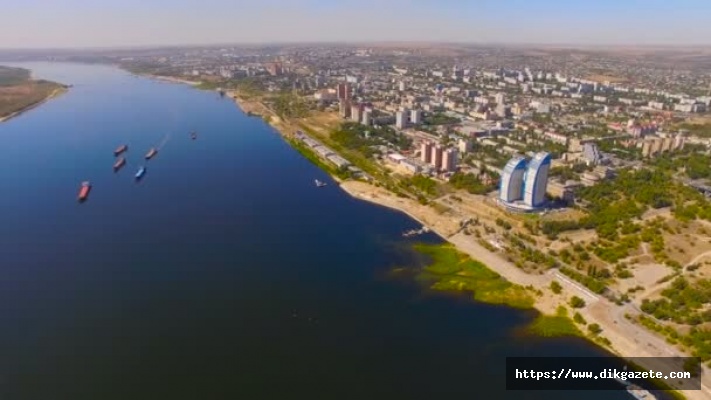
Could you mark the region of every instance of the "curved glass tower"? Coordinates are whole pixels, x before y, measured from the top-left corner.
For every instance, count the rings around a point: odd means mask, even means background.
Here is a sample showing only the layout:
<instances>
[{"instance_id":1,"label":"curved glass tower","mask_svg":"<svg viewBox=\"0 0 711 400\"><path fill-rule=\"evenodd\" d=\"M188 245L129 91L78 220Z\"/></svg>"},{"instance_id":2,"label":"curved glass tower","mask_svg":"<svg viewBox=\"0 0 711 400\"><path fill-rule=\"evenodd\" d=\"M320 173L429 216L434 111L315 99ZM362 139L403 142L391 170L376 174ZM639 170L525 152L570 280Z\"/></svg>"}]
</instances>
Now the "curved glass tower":
<instances>
[{"instance_id":1,"label":"curved glass tower","mask_svg":"<svg viewBox=\"0 0 711 400\"><path fill-rule=\"evenodd\" d=\"M529 164L526 172L524 194L524 203L530 207L536 208L542 206L545 202L545 197L548 178L548 172L550 168L551 160L550 154L542 152L535 155Z\"/></svg>"},{"instance_id":2,"label":"curved glass tower","mask_svg":"<svg viewBox=\"0 0 711 400\"><path fill-rule=\"evenodd\" d=\"M524 177L526 169L526 161L524 157L514 157L507 163L502 172L499 197L502 202L510 203L522 199L523 195Z\"/></svg>"}]
</instances>

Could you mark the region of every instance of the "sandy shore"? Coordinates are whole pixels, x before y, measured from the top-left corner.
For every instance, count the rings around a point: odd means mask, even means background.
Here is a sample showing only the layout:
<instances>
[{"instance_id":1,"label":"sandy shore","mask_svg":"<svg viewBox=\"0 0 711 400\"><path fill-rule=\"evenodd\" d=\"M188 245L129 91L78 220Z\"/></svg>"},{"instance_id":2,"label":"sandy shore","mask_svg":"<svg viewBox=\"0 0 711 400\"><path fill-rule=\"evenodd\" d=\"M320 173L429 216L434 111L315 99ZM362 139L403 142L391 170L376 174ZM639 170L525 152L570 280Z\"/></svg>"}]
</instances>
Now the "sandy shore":
<instances>
[{"instance_id":1,"label":"sandy shore","mask_svg":"<svg viewBox=\"0 0 711 400\"><path fill-rule=\"evenodd\" d=\"M184 79L166 76L152 75L148 74L146 75L141 75L139 76L144 76L153 79L161 81L169 82L174 83L187 84L193 86L199 85L200 83L201 82L192 81Z\"/></svg>"}]
</instances>

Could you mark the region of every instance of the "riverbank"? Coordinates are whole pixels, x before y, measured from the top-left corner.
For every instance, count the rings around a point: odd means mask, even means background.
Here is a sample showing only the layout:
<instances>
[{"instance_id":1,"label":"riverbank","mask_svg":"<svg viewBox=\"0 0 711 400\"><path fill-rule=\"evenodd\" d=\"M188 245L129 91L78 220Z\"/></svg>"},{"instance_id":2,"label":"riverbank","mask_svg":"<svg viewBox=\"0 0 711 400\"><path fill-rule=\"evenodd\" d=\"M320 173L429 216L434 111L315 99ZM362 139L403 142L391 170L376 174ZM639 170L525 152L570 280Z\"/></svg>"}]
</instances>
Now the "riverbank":
<instances>
[{"instance_id":1,"label":"riverbank","mask_svg":"<svg viewBox=\"0 0 711 400\"><path fill-rule=\"evenodd\" d=\"M567 318L578 312L584 321L576 325L586 337L621 357L629 359L643 357L681 357L688 356L666 343L664 339L625 319L626 309L607 302L580 285L564 277L552 270L543 274L530 274L523 271L505 258L503 254L489 249L477 241L476 237L465 234L461 229L463 218L448 212L441 212L433 207L421 204L415 200L398 196L384 188L361 181L346 180L340 182L341 188L353 197L402 212L426 226L450 243L458 250L481 263L513 284L530 289L534 296L533 307L546 316L558 317L561 306L569 308L568 299L574 295L583 298L587 304L579 309L572 309ZM233 99L238 107L247 114L261 117L290 142L300 127L282 119L257 98L247 98L234 91L227 91L226 95ZM705 374L703 378L703 391L681 391L684 397L694 400L711 399L711 391ZM645 359L642 367L660 370L665 365L663 360ZM553 280L562 285L563 289L558 295L549 289ZM603 329L601 334L585 334L593 323Z\"/></svg>"},{"instance_id":2,"label":"riverbank","mask_svg":"<svg viewBox=\"0 0 711 400\"><path fill-rule=\"evenodd\" d=\"M598 297L590 297L589 291L572 281L565 281L553 273L539 275L526 273L504 258L501 254L491 251L480 244L475 237L465 234L458 229L459 219L452 216L438 214L435 210L414 200L399 197L382 188L359 181L348 181L341 183L341 188L352 196L356 198L403 212L424 225L473 259L478 261L510 282L517 285L536 289L540 291L535 297L534 308L548 316L557 316L560 305L568 307L567 300L569 296L576 295L585 299L588 304L583 308L571 310L579 313L585 321L584 326L577 326L584 333L590 324L598 324L602 329L602 335L611 343L607 348L616 355L639 362L636 358L645 357L681 357L685 355L667 344L664 340L641 327L626 320L622 312L615 312L612 308L617 306L607 303ZM708 389L707 377L702 380L705 386L703 391L683 391L682 394L689 399L711 399L711 393ZM665 367L666 363L647 358L644 367L660 370ZM556 294L548 290L554 279L564 286L562 294ZM593 335L587 335L591 340L595 341Z\"/></svg>"},{"instance_id":3,"label":"riverbank","mask_svg":"<svg viewBox=\"0 0 711 400\"><path fill-rule=\"evenodd\" d=\"M341 188L353 197L402 212L426 226L471 258L478 261L510 282L523 287L531 288L535 299L533 307L545 315L554 317L558 315L560 306L570 307L568 303L569 298L574 295L585 299L587 305L579 309L571 309L568 316L572 317L574 313L579 313L584 322L576 324L584 336L624 358L687 356L666 343L664 339L627 320L624 316L624 309L606 301L575 282L563 278L553 270L544 274L528 274L510 262L501 254L488 249L473 236L465 234L461 229L462 217L446 212L442 213L434 208L411 199L397 196L384 188L360 181L347 180L340 183ZM238 93L231 92L230 95L244 112L261 116L282 135L290 139L298 129L277 117L274 112L258 101L240 97ZM689 399L710 399L711 395L704 378L704 391L684 391L683 395ZM553 293L549 288L553 281L559 282L564 288L560 294ZM596 323L602 330L601 334L590 334L587 327ZM660 363L650 359L649 365L643 367L660 369Z\"/></svg>"},{"instance_id":4,"label":"riverbank","mask_svg":"<svg viewBox=\"0 0 711 400\"><path fill-rule=\"evenodd\" d=\"M141 76L160 81L168 82L173 83L187 84L192 86L196 86L200 84L200 82L193 81L167 76L156 75L148 74L133 74L136 76Z\"/></svg>"},{"instance_id":5,"label":"riverbank","mask_svg":"<svg viewBox=\"0 0 711 400\"><path fill-rule=\"evenodd\" d=\"M48 101L65 93L68 89L64 86L60 86L52 91L47 96L42 99L25 106L0 117L0 123L4 122L9 120L33 109L43 104Z\"/></svg>"}]
</instances>

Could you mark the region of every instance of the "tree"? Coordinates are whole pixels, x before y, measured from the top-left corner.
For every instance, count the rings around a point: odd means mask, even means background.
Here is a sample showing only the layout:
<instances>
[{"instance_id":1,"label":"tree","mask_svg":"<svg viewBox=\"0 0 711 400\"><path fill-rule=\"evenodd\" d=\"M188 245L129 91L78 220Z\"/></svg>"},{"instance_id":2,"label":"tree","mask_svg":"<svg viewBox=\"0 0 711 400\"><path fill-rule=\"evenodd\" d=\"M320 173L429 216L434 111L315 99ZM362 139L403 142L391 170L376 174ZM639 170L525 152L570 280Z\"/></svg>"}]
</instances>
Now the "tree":
<instances>
[{"instance_id":1,"label":"tree","mask_svg":"<svg viewBox=\"0 0 711 400\"><path fill-rule=\"evenodd\" d=\"M582 308L584 307L586 303L585 302L582 298L575 296L574 296L570 299L570 303L571 307L576 308Z\"/></svg>"},{"instance_id":2,"label":"tree","mask_svg":"<svg viewBox=\"0 0 711 400\"><path fill-rule=\"evenodd\" d=\"M588 325L588 331L594 335L596 335L602 332L602 328L597 324L595 323Z\"/></svg>"},{"instance_id":3,"label":"tree","mask_svg":"<svg viewBox=\"0 0 711 400\"><path fill-rule=\"evenodd\" d=\"M574 314L573 321L577 323L583 325L587 324L586 320L585 320L579 312L577 312Z\"/></svg>"},{"instance_id":4,"label":"tree","mask_svg":"<svg viewBox=\"0 0 711 400\"><path fill-rule=\"evenodd\" d=\"M551 290L556 294L560 294L562 291L562 286L556 281L552 281L550 285Z\"/></svg>"},{"instance_id":5,"label":"tree","mask_svg":"<svg viewBox=\"0 0 711 400\"><path fill-rule=\"evenodd\" d=\"M475 194L485 194L495 189L495 185L487 185L482 182L477 176L471 173L466 173L456 172L450 177L449 182L452 186L458 189L462 189L466 190L470 193Z\"/></svg>"}]
</instances>

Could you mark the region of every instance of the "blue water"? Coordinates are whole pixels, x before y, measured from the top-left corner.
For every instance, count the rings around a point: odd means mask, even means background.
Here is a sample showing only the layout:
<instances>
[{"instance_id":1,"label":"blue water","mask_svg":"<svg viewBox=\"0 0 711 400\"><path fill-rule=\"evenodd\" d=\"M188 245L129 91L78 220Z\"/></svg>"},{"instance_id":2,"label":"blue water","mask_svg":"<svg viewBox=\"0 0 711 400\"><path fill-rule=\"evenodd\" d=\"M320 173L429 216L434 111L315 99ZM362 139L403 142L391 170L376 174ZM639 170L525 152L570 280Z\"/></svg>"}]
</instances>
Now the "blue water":
<instances>
[{"instance_id":1,"label":"blue water","mask_svg":"<svg viewBox=\"0 0 711 400\"><path fill-rule=\"evenodd\" d=\"M439 399L459 397L490 399L566 399L629 399L624 392L505 392L504 365L506 355L599 355L602 351L579 339L523 337L516 332L533 318L533 313L474 303L465 297L428 293L410 280L389 275L391 268L421 263L399 233L419 226L405 215L355 200L333 184L316 190L313 179L332 180L289 147L264 121L244 115L230 100L185 86L146 80L107 66L38 63L25 65L39 77L73 85L69 92L0 126L0 400L220 399ZM114 148L128 143L127 165L116 174L112 170ZM83 180L90 180L94 187L87 202L79 204L75 198ZM145 162L144 153L168 138L155 158ZM140 165L148 166L144 179L137 183L133 177ZM198 130L198 140L190 140L189 131Z\"/></svg>"}]
</instances>

